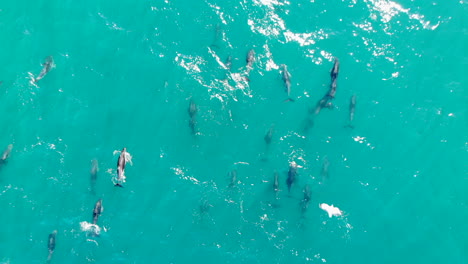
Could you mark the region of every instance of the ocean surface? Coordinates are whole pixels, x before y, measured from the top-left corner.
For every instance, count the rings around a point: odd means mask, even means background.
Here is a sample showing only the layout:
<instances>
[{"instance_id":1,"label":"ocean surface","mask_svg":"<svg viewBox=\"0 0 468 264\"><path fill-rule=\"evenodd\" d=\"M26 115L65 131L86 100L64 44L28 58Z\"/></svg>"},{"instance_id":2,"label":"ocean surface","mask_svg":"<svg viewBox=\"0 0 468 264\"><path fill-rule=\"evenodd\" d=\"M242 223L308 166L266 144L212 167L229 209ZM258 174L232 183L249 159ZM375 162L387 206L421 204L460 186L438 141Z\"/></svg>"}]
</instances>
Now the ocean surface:
<instances>
[{"instance_id":1,"label":"ocean surface","mask_svg":"<svg viewBox=\"0 0 468 264\"><path fill-rule=\"evenodd\" d=\"M248 1L102 0L15 0L0 3L0 154L12 144L11 154L0 157L0 263L46 263L49 254L47 237L56 229L56 244L49 263L468 263L468 76L468 2L464 0L311 0L307 1L257 0ZM114 187L119 151L126 147L134 165L126 163L124 188ZM93 207L100 198L104 208L97 222L101 230L98 237L84 227L93 220ZM335 98L325 97L331 86L331 70L337 57L340 65ZM36 81L48 56L53 57L53 67L41 80ZM286 184L291 165L297 163L297 174L289 192ZM290 74L291 90L288 96L282 77L284 63ZM95 185L91 179L92 160L99 161ZM357 98L350 129L350 97ZM332 216L319 206L326 204L338 209ZM273 189L275 171L278 175L279 191ZM255 54L249 66L246 57L252 48ZM271 128L271 143L267 144L264 137ZM196 106L191 117L188 110L191 101ZM320 106L321 97L333 104Z\"/></svg>"}]
</instances>

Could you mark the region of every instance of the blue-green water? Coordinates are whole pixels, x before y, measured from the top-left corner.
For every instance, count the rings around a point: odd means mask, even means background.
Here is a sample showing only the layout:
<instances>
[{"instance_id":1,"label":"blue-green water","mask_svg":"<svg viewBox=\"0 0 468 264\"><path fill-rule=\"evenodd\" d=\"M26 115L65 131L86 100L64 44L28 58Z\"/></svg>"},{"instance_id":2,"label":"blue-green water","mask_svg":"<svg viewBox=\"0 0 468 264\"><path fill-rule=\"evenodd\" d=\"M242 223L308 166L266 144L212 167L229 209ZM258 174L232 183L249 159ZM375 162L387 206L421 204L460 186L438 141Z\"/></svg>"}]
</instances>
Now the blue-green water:
<instances>
[{"instance_id":1,"label":"blue-green water","mask_svg":"<svg viewBox=\"0 0 468 264\"><path fill-rule=\"evenodd\" d=\"M58 231L51 263L438 263L467 263L468 242L467 103L467 79L468 3L464 0L411 1L407 0L280 1L268 0L240 1L89 1L16 1L4 1L0 6L0 82L0 148L13 144L12 154L0 170L0 263L45 263L48 254L47 237L54 230ZM334 56L341 60L334 110L323 109L308 132L304 130L309 111L328 90ZM117 157L112 153L125 147L133 156L133 166L127 165L125 188L113 187ZM100 237L91 237L80 229L80 222L92 220L92 211L97 200L102 197L104 209L98 223L102 230ZM287 97L280 74L280 64L287 64L291 77L293 102L284 102ZM56 67L34 86L29 75L38 76L46 56L53 56ZM196 135L190 134L188 109L191 98L198 105ZM297 179L288 195L285 178L291 161L299 165ZM349 97L357 95L354 129L342 127L348 123ZM100 162L95 194L90 193L90 171L93 158ZM300 203L306 183L313 191L308 209L301 214ZM344 215L330 218L319 206L322 202L338 207ZM254 48L257 58L246 82L246 54ZM280 174L280 191L276 200L272 185L275 170ZM274 124L272 143L267 149L263 137ZM329 159L329 178L321 179L323 160ZM237 183L231 188L228 173L237 169ZM232 55L232 67L229 72L223 63Z\"/></svg>"}]
</instances>

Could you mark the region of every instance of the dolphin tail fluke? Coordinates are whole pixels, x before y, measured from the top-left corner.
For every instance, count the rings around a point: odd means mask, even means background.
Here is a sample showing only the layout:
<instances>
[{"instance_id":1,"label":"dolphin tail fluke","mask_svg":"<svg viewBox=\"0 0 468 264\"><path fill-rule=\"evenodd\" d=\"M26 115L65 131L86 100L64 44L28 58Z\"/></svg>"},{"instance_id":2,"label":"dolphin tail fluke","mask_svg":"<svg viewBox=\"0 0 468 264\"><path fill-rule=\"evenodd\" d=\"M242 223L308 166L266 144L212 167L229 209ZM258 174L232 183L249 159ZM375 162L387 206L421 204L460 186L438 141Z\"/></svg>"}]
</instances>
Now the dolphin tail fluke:
<instances>
[{"instance_id":1,"label":"dolphin tail fluke","mask_svg":"<svg viewBox=\"0 0 468 264\"><path fill-rule=\"evenodd\" d=\"M291 98L288 98L283 101L285 102L295 102L295 100Z\"/></svg>"},{"instance_id":2,"label":"dolphin tail fluke","mask_svg":"<svg viewBox=\"0 0 468 264\"><path fill-rule=\"evenodd\" d=\"M354 126L351 124L347 124L349 125L345 125L344 128L347 128L354 129Z\"/></svg>"},{"instance_id":3,"label":"dolphin tail fluke","mask_svg":"<svg viewBox=\"0 0 468 264\"><path fill-rule=\"evenodd\" d=\"M123 186L119 183L117 183L113 186L118 187L124 188L123 187Z\"/></svg>"}]
</instances>

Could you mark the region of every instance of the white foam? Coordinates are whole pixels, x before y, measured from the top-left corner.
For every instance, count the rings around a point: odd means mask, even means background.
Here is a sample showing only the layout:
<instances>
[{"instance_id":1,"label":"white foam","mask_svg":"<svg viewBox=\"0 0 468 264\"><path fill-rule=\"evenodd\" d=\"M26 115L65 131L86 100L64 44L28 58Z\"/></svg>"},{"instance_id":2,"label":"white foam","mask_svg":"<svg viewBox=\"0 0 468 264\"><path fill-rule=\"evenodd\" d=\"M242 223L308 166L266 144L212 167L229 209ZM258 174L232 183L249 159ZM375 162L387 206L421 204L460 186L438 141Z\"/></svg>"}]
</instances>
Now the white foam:
<instances>
[{"instance_id":1,"label":"white foam","mask_svg":"<svg viewBox=\"0 0 468 264\"><path fill-rule=\"evenodd\" d=\"M126 177L124 171L123 171L120 176L120 179L116 174L112 179L112 181L114 185L117 184L122 184L126 182Z\"/></svg>"},{"instance_id":2,"label":"white foam","mask_svg":"<svg viewBox=\"0 0 468 264\"><path fill-rule=\"evenodd\" d=\"M101 229L98 225L89 223L85 221L81 222L80 223L81 231L91 233L96 235L100 235Z\"/></svg>"},{"instance_id":3,"label":"white foam","mask_svg":"<svg viewBox=\"0 0 468 264\"><path fill-rule=\"evenodd\" d=\"M323 210L327 212L330 218L333 216L342 216L342 212L339 208L332 206L334 205L330 205L323 203L318 206Z\"/></svg>"},{"instance_id":4,"label":"white foam","mask_svg":"<svg viewBox=\"0 0 468 264\"><path fill-rule=\"evenodd\" d=\"M132 161L132 157L130 153L126 152L125 155L125 161L130 163L130 165L133 165Z\"/></svg>"}]
</instances>

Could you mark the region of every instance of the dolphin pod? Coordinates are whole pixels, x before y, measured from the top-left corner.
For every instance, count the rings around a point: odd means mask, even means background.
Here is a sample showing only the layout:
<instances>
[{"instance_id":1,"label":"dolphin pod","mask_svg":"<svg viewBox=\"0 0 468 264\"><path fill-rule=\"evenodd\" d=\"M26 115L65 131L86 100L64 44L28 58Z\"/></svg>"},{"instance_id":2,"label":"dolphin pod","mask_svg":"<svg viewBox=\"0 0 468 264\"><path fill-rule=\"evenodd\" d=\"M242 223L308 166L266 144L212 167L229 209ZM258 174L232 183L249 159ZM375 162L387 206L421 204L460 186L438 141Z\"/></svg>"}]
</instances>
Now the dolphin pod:
<instances>
[{"instance_id":1,"label":"dolphin pod","mask_svg":"<svg viewBox=\"0 0 468 264\"><path fill-rule=\"evenodd\" d=\"M335 98L337 89L337 79L339 74L340 62L336 57L333 66L330 72L331 82L329 89L325 95L318 101L315 107L310 109L308 113L314 116L318 115L323 108L332 108L331 101ZM125 180L125 168L130 159L126 148L124 147L121 151L117 161L117 181L114 186L122 187ZM286 182L289 194L291 193L291 189L296 183L298 164L294 161L290 161ZM191 98L188 109L189 124L192 134L196 134L196 115L199 109ZM312 194L309 185L306 184L302 192L304 197L300 200L301 213L305 213L310 203ZM285 64L281 64L281 74L286 92L289 98L291 91L291 76ZM34 80L34 83L44 78L49 71L54 67L54 62L52 56L48 56L45 61L42 69L40 73ZM47 260L50 263L56 244L56 237L57 231L55 230L48 236L48 248L49 254ZM98 220L103 211L102 198L95 203L93 210L93 217L92 224L97 226ZM97 179L98 168L98 164L97 160L93 160L90 172L91 189L94 190L94 186ZM349 111L349 127L353 128L352 124L354 117L356 102L356 96L354 95L350 98ZM252 48L248 53L246 57L247 76L252 69L255 61L255 52ZM272 189L277 194L280 190L280 179L279 173L274 171ZM0 158L0 165L4 164L9 157L13 146L10 143ZM321 174L323 179L328 177L329 162L328 158L324 157ZM237 172L235 169L229 172L230 182L229 187L234 187L237 183ZM267 145L271 145L274 128L272 125L265 135L264 140ZM206 201L200 205L200 212L206 212L211 205ZM233 59L229 56L225 67L230 70ZM313 125L313 119L310 117L308 124Z\"/></svg>"}]
</instances>

